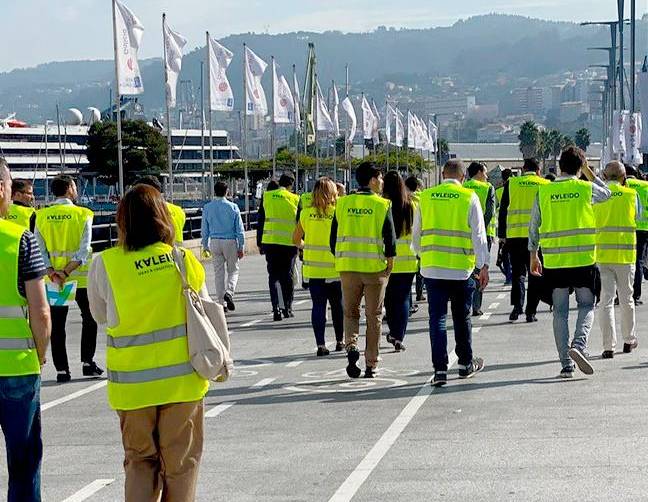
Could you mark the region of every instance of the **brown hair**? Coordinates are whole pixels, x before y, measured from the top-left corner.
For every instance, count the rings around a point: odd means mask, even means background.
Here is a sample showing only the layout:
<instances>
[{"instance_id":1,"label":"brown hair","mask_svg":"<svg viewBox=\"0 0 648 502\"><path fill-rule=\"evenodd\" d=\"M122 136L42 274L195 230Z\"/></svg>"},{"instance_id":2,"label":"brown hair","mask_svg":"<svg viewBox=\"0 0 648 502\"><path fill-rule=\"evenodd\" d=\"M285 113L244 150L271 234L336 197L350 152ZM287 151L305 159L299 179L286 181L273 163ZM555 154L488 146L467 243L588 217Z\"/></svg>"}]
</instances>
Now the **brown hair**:
<instances>
[{"instance_id":1,"label":"brown hair","mask_svg":"<svg viewBox=\"0 0 648 502\"><path fill-rule=\"evenodd\" d=\"M587 163L585 153L579 148L575 146L569 146L563 150L559 160L560 169L562 174L576 175L581 168Z\"/></svg>"},{"instance_id":2,"label":"brown hair","mask_svg":"<svg viewBox=\"0 0 648 502\"><path fill-rule=\"evenodd\" d=\"M336 203L337 195L337 188L335 183L328 177L322 177L316 181L313 192L312 206L315 210L318 216L324 216L328 208Z\"/></svg>"},{"instance_id":3,"label":"brown hair","mask_svg":"<svg viewBox=\"0 0 648 502\"><path fill-rule=\"evenodd\" d=\"M175 240L175 233L170 214L162 195L154 188L150 186L139 184L130 189L119 203L116 216L119 238L119 244L129 251L136 251L152 244L160 242L173 245Z\"/></svg>"}]
</instances>

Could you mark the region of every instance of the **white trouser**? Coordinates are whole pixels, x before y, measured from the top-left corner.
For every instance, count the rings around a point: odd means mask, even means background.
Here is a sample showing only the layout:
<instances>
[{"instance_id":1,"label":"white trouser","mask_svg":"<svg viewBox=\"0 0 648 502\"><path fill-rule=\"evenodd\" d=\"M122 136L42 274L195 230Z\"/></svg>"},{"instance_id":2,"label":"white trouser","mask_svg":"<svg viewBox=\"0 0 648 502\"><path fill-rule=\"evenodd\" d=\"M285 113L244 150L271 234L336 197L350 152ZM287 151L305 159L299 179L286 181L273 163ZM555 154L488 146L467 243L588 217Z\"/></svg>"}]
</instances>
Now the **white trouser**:
<instances>
[{"instance_id":1,"label":"white trouser","mask_svg":"<svg viewBox=\"0 0 648 502\"><path fill-rule=\"evenodd\" d=\"M236 240L214 239L210 239L210 249L212 256L215 275L215 294L217 302L222 303L225 293L229 293L233 297L239 277L239 269L238 246Z\"/></svg>"},{"instance_id":2,"label":"white trouser","mask_svg":"<svg viewBox=\"0 0 648 502\"><path fill-rule=\"evenodd\" d=\"M601 283L601 297L599 309L599 321L602 333L604 351L615 350L617 340L615 322L614 301L618 290L619 305L621 314L621 331L625 343L631 343L635 341L635 306L633 298L633 284L635 269L635 264L615 265L599 264Z\"/></svg>"}]
</instances>

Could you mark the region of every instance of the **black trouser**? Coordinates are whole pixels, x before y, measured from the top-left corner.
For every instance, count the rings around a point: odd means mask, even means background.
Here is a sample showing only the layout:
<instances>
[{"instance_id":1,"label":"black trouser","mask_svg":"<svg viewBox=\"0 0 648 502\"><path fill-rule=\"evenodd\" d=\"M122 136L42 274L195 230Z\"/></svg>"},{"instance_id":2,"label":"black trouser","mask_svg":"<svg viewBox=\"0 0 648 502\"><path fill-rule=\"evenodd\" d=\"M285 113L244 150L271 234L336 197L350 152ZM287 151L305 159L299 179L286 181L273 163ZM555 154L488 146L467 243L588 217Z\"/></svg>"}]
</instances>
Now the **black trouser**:
<instances>
[{"instance_id":1,"label":"black trouser","mask_svg":"<svg viewBox=\"0 0 648 502\"><path fill-rule=\"evenodd\" d=\"M286 309L292 309L293 298L294 294L293 277L293 269L297 253L297 248L293 246L287 246L274 244L262 245L267 263L268 278L270 295L273 311L277 311L280 307L279 294L279 288L283 299L283 307Z\"/></svg>"},{"instance_id":2,"label":"black trouser","mask_svg":"<svg viewBox=\"0 0 648 502\"><path fill-rule=\"evenodd\" d=\"M311 322L316 340L317 346L325 346L326 312L327 301L330 306L335 336L337 342L343 342L344 338L343 325L344 318L343 311L341 282L337 280L333 282L329 282L325 279L309 279L309 290L312 302Z\"/></svg>"},{"instance_id":3,"label":"black trouser","mask_svg":"<svg viewBox=\"0 0 648 502\"><path fill-rule=\"evenodd\" d=\"M66 347L66 324L69 307L64 307L50 306L52 327L51 338L51 346L53 362L57 371L65 371L69 370L68 358ZM76 290L76 302L81 312L82 321L81 340L81 361L85 363L89 363L93 361L96 349L97 331L97 324L94 320L90 312L86 288Z\"/></svg>"},{"instance_id":4,"label":"black trouser","mask_svg":"<svg viewBox=\"0 0 648 502\"><path fill-rule=\"evenodd\" d=\"M416 297L416 301L420 301L423 297L424 283L423 276L419 273L421 272L417 272L415 276L415 285Z\"/></svg>"},{"instance_id":5,"label":"black trouser","mask_svg":"<svg viewBox=\"0 0 648 502\"><path fill-rule=\"evenodd\" d=\"M648 249L648 231L636 231L637 243L637 247L636 266L633 289L633 296L635 300L640 299L642 292L643 270L645 263L645 255Z\"/></svg>"},{"instance_id":6,"label":"black trouser","mask_svg":"<svg viewBox=\"0 0 648 502\"><path fill-rule=\"evenodd\" d=\"M528 250L528 239L524 238L512 238L506 240L506 246L510 255L512 274L511 299L511 305L520 312L524 310L525 296L525 278L530 266L530 253ZM525 314L530 315L536 314L540 299L540 293L541 283L539 278L529 273L528 284L528 291L527 304ZM542 262L541 254L540 258Z\"/></svg>"}]
</instances>

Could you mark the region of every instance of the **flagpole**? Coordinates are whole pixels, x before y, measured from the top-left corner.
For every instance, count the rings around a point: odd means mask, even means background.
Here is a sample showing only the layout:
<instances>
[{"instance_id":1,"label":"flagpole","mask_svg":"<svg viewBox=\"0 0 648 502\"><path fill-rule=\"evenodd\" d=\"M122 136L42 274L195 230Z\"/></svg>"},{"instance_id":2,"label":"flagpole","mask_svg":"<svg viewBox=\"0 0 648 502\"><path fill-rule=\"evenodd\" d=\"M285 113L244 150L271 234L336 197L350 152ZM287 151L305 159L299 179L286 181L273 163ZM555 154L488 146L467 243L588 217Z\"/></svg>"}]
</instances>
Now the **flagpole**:
<instances>
[{"instance_id":1,"label":"flagpole","mask_svg":"<svg viewBox=\"0 0 648 502\"><path fill-rule=\"evenodd\" d=\"M344 152L345 156L345 161L347 164L347 169L346 184L347 182L350 189L351 177L350 148L348 140L349 132L349 118L348 114L345 114L345 135L344 142L345 148ZM349 96L349 67L348 62L345 66L345 93L347 99Z\"/></svg>"},{"instance_id":2,"label":"flagpole","mask_svg":"<svg viewBox=\"0 0 648 502\"><path fill-rule=\"evenodd\" d=\"M245 186L244 193L246 220L246 229L249 229L249 196L248 191L249 187L247 159L247 103L248 99L247 90L247 73L246 68L247 62L246 43L243 43L243 101L242 105L243 115L242 119L243 121L243 155L244 177Z\"/></svg>"},{"instance_id":3,"label":"flagpole","mask_svg":"<svg viewBox=\"0 0 648 502\"><path fill-rule=\"evenodd\" d=\"M173 161L172 156L172 138L169 96L169 80L167 58L167 44L166 21L166 15L164 12L162 16L163 40L164 70L165 86L166 108L167 140L167 145L168 181L169 185L168 190L169 200L173 203L174 197Z\"/></svg>"},{"instance_id":4,"label":"flagpole","mask_svg":"<svg viewBox=\"0 0 648 502\"><path fill-rule=\"evenodd\" d=\"M335 123L334 125L334 129L332 133L333 139L333 180L337 182L337 140L335 128ZM337 114L337 129L339 129L339 103L336 106L338 107ZM337 89L335 89L335 82L333 79L332 83L334 95L335 97L337 94ZM337 101L339 102L339 97Z\"/></svg>"},{"instance_id":5,"label":"flagpole","mask_svg":"<svg viewBox=\"0 0 648 502\"><path fill-rule=\"evenodd\" d=\"M315 97L314 118L314 129L315 143L316 165L316 171L315 176L316 180L319 179L320 173L319 143L319 129L318 125L319 107L319 101L320 99L318 85L318 78L316 73L315 75Z\"/></svg>"},{"instance_id":6,"label":"flagpole","mask_svg":"<svg viewBox=\"0 0 648 502\"><path fill-rule=\"evenodd\" d=\"M117 149L119 194L122 198L124 194L124 177L123 166L122 143L122 130L120 94L120 82L119 67L117 59L118 49L117 32L116 9L115 0L112 1L113 20L114 48L115 69L116 89L115 97L116 95L117 131Z\"/></svg>"},{"instance_id":7,"label":"flagpole","mask_svg":"<svg viewBox=\"0 0 648 502\"><path fill-rule=\"evenodd\" d=\"M202 195L203 199L206 198L206 192L204 184L205 182L205 126L204 103L204 63L205 62L201 61L200 65L201 71L200 82L201 96L200 94L201 106L201 175Z\"/></svg>"},{"instance_id":8,"label":"flagpole","mask_svg":"<svg viewBox=\"0 0 648 502\"><path fill-rule=\"evenodd\" d=\"M298 191L299 184L299 179L298 175L299 171L298 159L299 149L298 128L297 117L296 113L298 105L296 99L298 89L295 87L293 94L293 119L294 125L295 147L295 155L294 159L295 169L295 186ZM293 71L293 86L295 85L296 79L296 65L294 64L292 65ZM300 115L301 113L301 105L300 107Z\"/></svg>"},{"instance_id":9,"label":"flagpole","mask_svg":"<svg viewBox=\"0 0 648 502\"><path fill-rule=\"evenodd\" d=\"M207 99L208 103L207 109L208 113L209 146L210 150L210 185L209 189L210 199L214 199L214 165L213 142L213 132L212 111L211 104L212 100L211 77L211 61L210 38L209 32L207 30L206 35L207 67L208 81Z\"/></svg>"},{"instance_id":10,"label":"flagpole","mask_svg":"<svg viewBox=\"0 0 648 502\"><path fill-rule=\"evenodd\" d=\"M372 136L372 144L373 150L374 162L376 161L377 151L377 146L376 141ZM374 106L372 112L372 113L376 110L375 103L375 102L372 97L372 103ZM378 139L379 137L379 126L377 131ZM376 117L373 118L376 119ZM379 138L378 141L379 143Z\"/></svg>"},{"instance_id":11,"label":"flagpole","mask_svg":"<svg viewBox=\"0 0 648 502\"><path fill-rule=\"evenodd\" d=\"M389 156L390 150L389 151L390 143L390 138L387 134L387 126L386 128L386 171L389 171L390 165L390 160ZM385 103L386 103L385 113L386 121L390 119L388 117L389 113L388 102L386 99Z\"/></svg>"},{"instance_id":12,"label":"flagpole","mask_svg":"<svg viewBox=\"0 0 648 502\"><path fill-rule=\"evenodd\" d=\"M273 178L277 177L276 176L276 127L275 116L276 112L275 107L275 96L276 90L275 81L276 71L275 64L275 60L274 56L271 56L272 78L272 113L271 120L272 118L271 137L272 168Z\"/></svg>"},{"instance_id":13,"label":"flagpole","mask_svg":"<svg viewBox=\"0 0 648 502\"><path fill-rule=\"evenodd\" d=\"M364 161L365 157L365 151L366 141L364 129L365 116L364 118L365 112L364 105L365 99L364 92L362 92L361 95L361 99L362 121L362 136L363 140L362 145L362 158Z\"/></svg>"}]
</instances>

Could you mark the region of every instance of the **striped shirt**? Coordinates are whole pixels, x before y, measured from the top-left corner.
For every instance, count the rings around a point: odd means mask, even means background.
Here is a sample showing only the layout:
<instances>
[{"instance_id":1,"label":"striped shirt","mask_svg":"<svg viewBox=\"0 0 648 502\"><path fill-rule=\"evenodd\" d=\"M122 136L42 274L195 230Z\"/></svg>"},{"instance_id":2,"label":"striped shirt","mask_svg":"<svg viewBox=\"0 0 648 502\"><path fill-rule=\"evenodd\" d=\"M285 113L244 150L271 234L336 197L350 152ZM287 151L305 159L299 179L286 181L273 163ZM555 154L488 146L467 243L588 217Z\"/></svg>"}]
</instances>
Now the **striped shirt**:
<instances>
[{"instance_id":1,"label":"striped shirt","mask_svg":"<svg viewBox=\"0 0 648 502\"><path fill-rule=\"evenodd\" d=\"M21 239L19 249L18 276L18 290L20 295L25 296L25 282L40 278L46 276L46 267L38 244L33 234L29 231L25 231Z\"/></svg>"}]
</instances>

